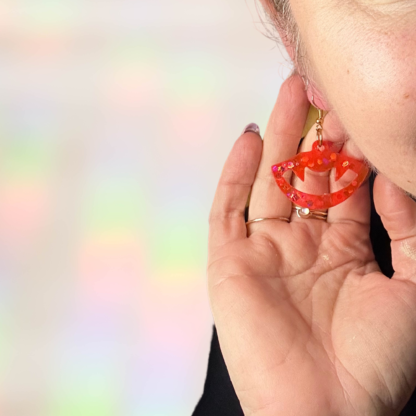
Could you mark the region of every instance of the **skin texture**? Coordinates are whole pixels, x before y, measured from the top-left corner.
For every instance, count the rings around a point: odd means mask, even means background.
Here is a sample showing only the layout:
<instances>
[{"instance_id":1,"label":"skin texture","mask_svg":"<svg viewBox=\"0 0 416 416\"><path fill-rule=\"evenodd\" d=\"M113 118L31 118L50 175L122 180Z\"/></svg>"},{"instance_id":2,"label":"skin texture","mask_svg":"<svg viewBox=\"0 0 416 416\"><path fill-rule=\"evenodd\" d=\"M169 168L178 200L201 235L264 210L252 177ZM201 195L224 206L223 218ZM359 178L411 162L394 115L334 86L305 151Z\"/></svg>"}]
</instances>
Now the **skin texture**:
<instances>
[{"instance_id":1,"label":"skin texture","mask_svg":"<svg viewBox=\"0 0 416 416\"><path fill-rule=\"evenodd\" d=\"M376 207L392 240L394 275L391 280L381 273L374 258L369 237L370 212L368 182L347 201L329 210L327 221L298 218L291 210L291 203L276 186L270 170L272 164L292 157L297 151L309 104L301 78L295 75L283 84L262 141L257 134L247 133L238 138L224 166L210 214L209 249L207 274L211 305L222 352L237 395L246 416L276 416L283 415L334 416L355 415L363 416L398 415L414 390L416 383L416 241L416 204L383 175L379 175L375 182L374 197ZM336 186L332 176L315 174L309 170L304 183L294 180L295 186L307 192L325 192ZM347 138L336 117L328 115L324 125L327 139L341 144ZM251 189L249 218L291 216L291 223L276 220L255 223L246 228L243 211ZM315 138L313 128L304 140L301 151L310 149ZM347 142L341 151L353 154L358 150Z\"/></svg>"},{"instance_id":2,"label":"skin texture","mask_svg":"<svg viewBox=\"0 0 416 416\"><path fill-rule=\"evenodd\" d=\"M416 53L416 1L344 0L292 0L290 5L299 30L300 37L305 53L305 68L297 68L302 72L306 72L311 84L308 94L310 100L314 90L317 105L332 111L347 134L347 138L354 142L371 164L393 182L410 194L416 195Z\"/></svg>"},{"instance_id":3,"label":"skin texture","mask_svg":"<svg viewBox=\"0 0 416 416\"><path fill-rule=\"evenodd\" d=\"M236 142L224 167L210 215L208 271L209 295L223 355L238 397L246 416L306 415L311 416L378 415L398 415L416 387L416 203L404 193L416 195L416 13L416 1L362 0L290 0L290 8L296 24L296 36L285 33L281 26L277 28L297 70L309 84L307 92L300 76L295 75L284 83L270 118L263 140L254 133L243 134ZM317 106L329 111L324 123L324 139L335 141L343 151L357 158L365 158L379 173L374 188L374 203L392 240L394 276L390 280L380 272L372 251L369 235L370 208L368 184L364 184L348 201L328 210L328 221L299 219L291 210L291 204L275 185L270 166L296 155L312 95ZM314 174L308 171L304 182L292 177L292 183L303 192L323 193L345 185L348 175L335 184L332 176ZM265 221L245 226L244 208L251 189L249 219L264 217L291 217L291 222ZM310 150L315 137L312 130L303 141L301 151ZM262 0L265 10L272 16L275 9L268 0ZM297 48L290 42L297 36L301 47Z\"/></svg>"}]
</instances>

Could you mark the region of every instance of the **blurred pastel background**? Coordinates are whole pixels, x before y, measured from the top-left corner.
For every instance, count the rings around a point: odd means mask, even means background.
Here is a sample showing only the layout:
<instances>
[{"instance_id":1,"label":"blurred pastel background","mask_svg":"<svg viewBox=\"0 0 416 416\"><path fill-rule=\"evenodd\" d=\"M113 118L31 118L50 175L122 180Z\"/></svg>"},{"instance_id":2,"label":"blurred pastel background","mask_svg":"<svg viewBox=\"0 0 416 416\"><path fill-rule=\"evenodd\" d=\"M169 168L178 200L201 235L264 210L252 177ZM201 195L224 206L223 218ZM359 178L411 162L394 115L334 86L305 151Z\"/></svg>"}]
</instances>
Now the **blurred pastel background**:
<instances>
[{"instance_id":1,"label":"blurred pastel background","mask_svg":"<svg viewBox=\"0 0 416 416\"><path fill-rule=\"evenodd\" d=\"M274 41L266 38L256 1L218 0L203 1L179 0L1 0L0 9L0 416L190 416L203 388L213 323L206 292L205 274L209 209L225 158L245 125L254 120L263 131L281 83L291 69Z\"/></svg>"}]
</instances>

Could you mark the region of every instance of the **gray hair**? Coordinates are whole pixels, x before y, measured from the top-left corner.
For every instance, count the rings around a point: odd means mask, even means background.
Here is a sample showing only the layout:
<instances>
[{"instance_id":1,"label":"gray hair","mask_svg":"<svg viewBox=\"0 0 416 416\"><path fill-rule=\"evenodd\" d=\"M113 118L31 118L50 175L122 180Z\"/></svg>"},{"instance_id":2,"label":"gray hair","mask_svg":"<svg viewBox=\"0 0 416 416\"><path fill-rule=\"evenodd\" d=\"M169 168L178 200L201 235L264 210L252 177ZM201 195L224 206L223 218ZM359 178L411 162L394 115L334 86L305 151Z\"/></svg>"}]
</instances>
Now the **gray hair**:
<instances>
[{"instance_id":1,"label":"gray hair","mask_svg":"<svg viewBox=\"0 0 416 416\"><path fill-rule=\"evenodd\" d=\"M270 7L268 10L264 9L267 19L267 23L271 24L273 28L278 30L279 36L273 36L271 31L266 29L269 37L277 41L281 40L283 44L291 46L295 52L293 57L295 65L301 73L301 75L307 78L307 69L305 51L301 39L298 26L291 9L290 0L268 0Z\"/></svg>"}]
</instances>

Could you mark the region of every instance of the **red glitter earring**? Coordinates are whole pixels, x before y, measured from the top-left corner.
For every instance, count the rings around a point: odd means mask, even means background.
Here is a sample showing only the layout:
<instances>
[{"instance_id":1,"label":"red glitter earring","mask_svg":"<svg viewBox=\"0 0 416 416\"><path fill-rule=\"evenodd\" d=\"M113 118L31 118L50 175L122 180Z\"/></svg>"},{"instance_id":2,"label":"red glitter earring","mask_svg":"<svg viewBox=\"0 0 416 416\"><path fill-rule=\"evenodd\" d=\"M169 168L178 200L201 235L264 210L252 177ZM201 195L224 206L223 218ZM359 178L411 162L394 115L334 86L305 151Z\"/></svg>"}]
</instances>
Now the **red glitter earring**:
<instances>
[{"instance_id":1,"label":"red glitter earring","mask_svg":"<svg viewBox=\"0 0 416 416\"><path fill-rule=\"evenodd\" d=\"M316 123L317 139L313 144L312 151L299 153L293 158L272 166L272 172L278 186L281 190L292 202L301 207L312 209L326 209L335 206L349 198L360 186L366 178L368 173L369 169L365 163L340 153L335 150L332 142L324 141L322 135L323 111L319 109L319 117ZM304 182L304 174L306 167L316 172L324 172L336 168L335 181L339 180L347 170L351 170L357 174L354 180L347 186L333 193L325 193L322 195L315 195L302 192L293 187L283 176L286 171L293 171Z\"/></svg>"}]
</instances>

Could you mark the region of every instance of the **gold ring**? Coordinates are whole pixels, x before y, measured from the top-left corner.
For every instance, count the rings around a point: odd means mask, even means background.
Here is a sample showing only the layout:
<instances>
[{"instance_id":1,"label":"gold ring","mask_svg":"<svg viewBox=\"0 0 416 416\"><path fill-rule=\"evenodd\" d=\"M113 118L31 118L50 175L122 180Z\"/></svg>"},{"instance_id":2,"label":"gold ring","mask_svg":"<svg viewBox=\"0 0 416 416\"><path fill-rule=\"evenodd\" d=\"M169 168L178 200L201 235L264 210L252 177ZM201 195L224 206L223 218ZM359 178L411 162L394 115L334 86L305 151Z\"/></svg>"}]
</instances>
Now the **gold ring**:
<instances>
[{"instance_id":1,"label":"gold ring","mask_svg":"<svg viewBox=\"0 0 416 416\"><path fill-rule=\"evenodd\" d=\"M290 219L285 217L274 217L272 218L258 218L251 220L247 221L246 224L247 225L251 224L252 223L268 220L278 220L283 221L289 223L290 221Z\"/></svg>"},{"instance_id":2,"label":"gold ring","mask_svg":"<svg viewBox=\"0 0 416 416\"><path fill-rule=\"evenodd\" d=\"M305 219L312 218L323 220L325 221L327 219L327 215L328 215L327 211L315 210L311 210L307 208L296 206L293 207L293 212L297 212L296 213L299 218Z\"/></svg>"}]
</instances>

